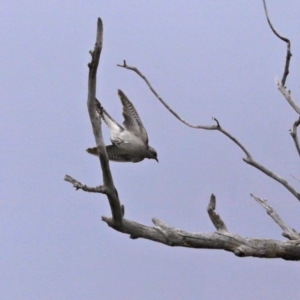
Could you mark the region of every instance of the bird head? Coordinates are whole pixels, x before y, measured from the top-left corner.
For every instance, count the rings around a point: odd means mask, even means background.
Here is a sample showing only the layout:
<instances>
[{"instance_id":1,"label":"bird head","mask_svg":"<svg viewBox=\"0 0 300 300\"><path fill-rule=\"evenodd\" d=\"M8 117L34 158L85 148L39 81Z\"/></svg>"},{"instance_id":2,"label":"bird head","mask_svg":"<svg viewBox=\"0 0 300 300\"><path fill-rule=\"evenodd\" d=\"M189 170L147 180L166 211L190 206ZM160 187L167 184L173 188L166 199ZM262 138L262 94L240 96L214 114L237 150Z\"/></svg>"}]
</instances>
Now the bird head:
<instances>
[{"instance_id":1,"label":"bird head","mask_svg":"<svg viewBox=\"0 0 300 300\"><path fill-rule=\"evenodd\" d=\"M147 157L149 159L155 159L158 163L157 153L155 149L149 146L148 149L146 158Z\"/></svg>"}]
</instances>

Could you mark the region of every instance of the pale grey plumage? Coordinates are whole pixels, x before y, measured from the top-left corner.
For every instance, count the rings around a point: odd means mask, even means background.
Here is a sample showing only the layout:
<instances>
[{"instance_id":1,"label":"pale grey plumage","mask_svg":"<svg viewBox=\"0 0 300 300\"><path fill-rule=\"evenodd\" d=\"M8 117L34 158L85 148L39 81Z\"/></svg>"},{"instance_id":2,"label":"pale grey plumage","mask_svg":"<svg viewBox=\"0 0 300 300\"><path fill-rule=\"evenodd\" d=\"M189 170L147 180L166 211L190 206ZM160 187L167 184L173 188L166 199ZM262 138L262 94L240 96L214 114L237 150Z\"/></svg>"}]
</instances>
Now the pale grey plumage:
<instances>
[{"instance_id":1,"label":"pale grey plumage","mask_svg":"<svg viewBox=\"0 0 300 300\"><path fill-rule=\"evenodd\" d=\"M139 162L146 158L158 160L156 150L148 145L148 135L136 110L131 102L121 90L118 90L118 94L123 105L124 127L118 124L105 110L96 98L97 103L96 107L97 111L110 130L111 134L111 139L112 145L106 146L106 149L110 160L121 162ZM98 156L97 148L88 148L87 152Z\"/></svg>"}]
</instances>

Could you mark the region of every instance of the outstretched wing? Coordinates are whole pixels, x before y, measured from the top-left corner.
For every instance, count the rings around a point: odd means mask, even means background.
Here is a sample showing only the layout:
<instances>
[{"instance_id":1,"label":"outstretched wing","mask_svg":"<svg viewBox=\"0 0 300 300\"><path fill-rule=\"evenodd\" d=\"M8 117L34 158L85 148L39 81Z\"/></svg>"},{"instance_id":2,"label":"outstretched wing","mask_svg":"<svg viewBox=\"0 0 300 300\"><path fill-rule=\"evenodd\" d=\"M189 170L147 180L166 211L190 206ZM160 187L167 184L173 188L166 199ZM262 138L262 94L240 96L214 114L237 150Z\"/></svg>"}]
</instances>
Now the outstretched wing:
<instances>
[{"instance_id":1,"label":"outstretched wing","mask_svg":"<svg viewBox=\"0 0 300 300\"><path fill-rule=\"evenodd\" d=\"M107 145L106 148L108 154L109 160L120 162L132 162L132 160L128 154L121 150L121 149L114 145ZM98 156L98 152L97 147L93 147L95 148L89 148L85 150L90 154Z\"/></svg>"},{"instance_id":2,"label":"outstretched wing","mask_svg":"<svg viewBox=\"0 0 300 300\"><path fill-rule=\"evenodd\" d=\"M106 111L101 104L98 99L95 99L96 103L96 110L97 112L106 124L113 134L114 133L120 132L124 130L124 128L115 121Z\"/></svg>"},{"instance_id":3,"label":"outstretched wing","mask_svg":"<svg viewBox=\"0 0 300 300\"><path fill-rule=\"evenodd\" d=\"M148 143L148 138L147 133L139 116L135 108L131 102L121 90L118 90L118 94L122 103L123 107L123 112L124 120L123 124L126 129L131 132L138 137L146 144Z\"/></svg>"}]
</instances>

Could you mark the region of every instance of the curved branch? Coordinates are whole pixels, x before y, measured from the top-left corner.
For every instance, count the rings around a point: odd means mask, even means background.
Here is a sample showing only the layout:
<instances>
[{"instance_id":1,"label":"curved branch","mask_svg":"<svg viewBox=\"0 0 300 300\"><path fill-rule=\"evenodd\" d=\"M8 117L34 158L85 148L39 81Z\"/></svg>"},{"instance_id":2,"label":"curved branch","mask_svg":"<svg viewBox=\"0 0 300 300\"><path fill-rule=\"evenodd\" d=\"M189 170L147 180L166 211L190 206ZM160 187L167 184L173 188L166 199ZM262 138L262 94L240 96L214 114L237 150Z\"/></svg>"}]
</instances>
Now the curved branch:
<instances>
[{"instance_id":1,"label":"curved branch","mask_svg":"<svg viewBox=\"0 0 300 300\"><path fill-rule=\"evenodd\" d=\"M289 39L282 36L276 31L271 22L269 17L267 8L265 0L263 0L264 9L268 24L273 32L278 38L287 43L287 50L285 66L283 76L281 82L282 85L285 86L285 84L287 77L289 73L289 68L290 60L292 56L292 54L290 50L291 48L291 44Z\"/></svg>"},{"instance_id":2,"label":"curved branch","mask_svg":"<svg viewBox=\"0 0 300 300\"><path fill-rule=\"evenodd\" d=\"M109 226L120 232L129 234L132 239L142 238L164 244L170 246L175 246L191 248L206 249L215 249L229 251L239 257L250 257L248 256L263 258L281 258L287 260L300 260L300 250L299 241L284 242L276 240L266 239L247 238L236 234L229 233L224 223L219 215L215 214L211 218L218 231L213 233L199 233L189 232L169 226L163 222L155 218L152 220L154 227L144 225L127 219L123 219L122 227L116 228L112 219L104 216L101 218ZM212 195L208 209L211 217L211 212L215 210L215 197Z\"/></svg>"},{"instance_id":3,"label":"curved branch","mask_svg":"<svg viewBox=\"0 0 300 300\"><path fill-rule=\"evenodd\" d=\"M249 151L233 136L221 127L219 121L215 118L212 119L218 124L214 126L192 125L184 120L162 99L154 89L147 78L135 67L127 66L125 59L123 65L116 65L118 66L134 72L138 75L145 81L149 88L160 102L178 119L183 123L188 126L197 129L216 130L222 133L234 142L244 152L247 157L242 159L250 165L256 168L271 178L279 182L288 190L300 201L300 195L287 181L257 162L253 159Z\"/></svg>"},{"instance_id":4,"label":"curved branch","mask_svg":"<svg viewBox=\"0 0 300 300\"><path fill-rule=\"evenodd\" d=\"M203 125L194 125L186 121L175 112L159 95L154 89L148 80L137 68L133 67L127 65L125 60L124 60L122 65L117 64L118 67L121 67L130 70L134 71L136 73L145 81L149 88L156 97L172 114L180 121L189 127L194 128L210 130L216 130L218 127L218 125L207 126Z\"/></svg>"},{"instance_id":5,"label":"curved branch","mask_svg":"<svg viewBox=\"0 0 300 300\"><path fill-rule=\"evenodd\" d=\"M213 130L217 130L221 132L229 138L240 147L247 157L248 157L252 156L250 154L244 146L234 137L226 131L221 127L219 122L216 118L212 117L212 119L218 124L216 125L207 126L205 125L195 125L190 123L186 121L167 104L159 95L152 86L149 81L136 67L132 67L127 65L125 60L124 60L122 65L116 65L118 66L134 72L140 76L146 83L149 88L159 101L181 122L189 127L196 129Z\"/></svg>"},{"instance_id":6,"label":"curved branch","mask_svg":"<svg viewBox=\"0 0 300 300\"><path fill-rule=\"evenodd\" d=\"M297 151L300 157L300 147L298 138L297 133L297 128L300 124L300 116L297 121L294 122L292 131L290 133L294 141Z\"/></svg>"},{"instance_id":7,"label":"curved branch","mask_svg":"<svg viewBox=\"0 0 300 300\"><path fill-rule=\"evenodd\" d=\"M291 61L292 54L290 48L291 50L291 43L289 39L282 36L276 31L271 22L269 17L267 8L265 0L263 0L264 9L267 20L268 23L272 31L278 38L287 43L287 51L285 65L283 76L281 82L277 79L275 80L278 88L285 98L297 113L300 114L300 108L296 103L292 97L290 91L287 90L285 86L286 80L289 73L290 59Z\"/></svg>"}]
</instances>

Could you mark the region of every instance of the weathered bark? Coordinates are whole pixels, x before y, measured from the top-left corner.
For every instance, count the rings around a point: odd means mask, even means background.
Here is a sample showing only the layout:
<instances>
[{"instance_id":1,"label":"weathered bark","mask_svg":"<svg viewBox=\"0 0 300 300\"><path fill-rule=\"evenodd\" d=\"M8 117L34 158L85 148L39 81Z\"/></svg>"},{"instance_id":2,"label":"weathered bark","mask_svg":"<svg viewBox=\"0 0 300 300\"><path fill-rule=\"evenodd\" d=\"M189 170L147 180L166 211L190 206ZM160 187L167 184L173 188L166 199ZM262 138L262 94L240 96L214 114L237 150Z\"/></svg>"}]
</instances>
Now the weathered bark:
<instances>
[{"instance_id":1,"label":"weathered bark","mask_svg":"<svg viewBox=\"0 0 300 300\"><path fill-rule=\"evenodd\" d=\"M159 223L161 227L158 226L152 227L141 224L125 219L123 219L123 223L121 228L117 229L112 226L112 218L102 217L102 220L106 222L111 227L123 233L129 234L133 239L138 238L142 238L161 243L173 247L177 246L190 248L223 250L231 252L240 257L248 257L250 256L260 258L281 258L285 260L289 260L300 261L300 246L290 242L285 242L268 239L252 239L243 237L236 234L224 233L217 232L213 233L196 233L188 232L165 225L162 226L163 222L153 218L153 222Z\"/></svg>"}]
</instances>

